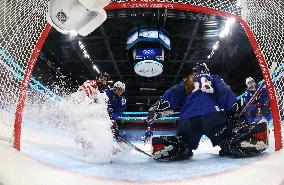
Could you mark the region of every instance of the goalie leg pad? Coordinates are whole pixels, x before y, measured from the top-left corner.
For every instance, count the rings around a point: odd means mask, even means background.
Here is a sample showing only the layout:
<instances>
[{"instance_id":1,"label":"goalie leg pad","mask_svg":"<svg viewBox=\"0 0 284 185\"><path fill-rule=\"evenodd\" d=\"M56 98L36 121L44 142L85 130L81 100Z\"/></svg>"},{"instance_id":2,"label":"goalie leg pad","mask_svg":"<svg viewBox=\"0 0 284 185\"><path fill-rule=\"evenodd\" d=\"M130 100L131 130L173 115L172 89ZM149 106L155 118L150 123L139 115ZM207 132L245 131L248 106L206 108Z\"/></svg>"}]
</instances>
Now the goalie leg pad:
<instances>
[{"instance_id":1,"label":"goalie leg pad","mask_svg":"<svg viewBox=\"0 0 284 185\"><path fill-rule=\"evenodd\" d=\"M152 144L153 158L158 161L169 161L185 159L191 157L193 154L191 150L183 141L181 136L160 136L158 137L153 137L152 140Z\"/></svg>"},{"instance_id":2,"label":"goalie leg pad","mask_svg":"<svg viewBox=\"0 0 284 185\"><path fill-rule=\"evenodd\" d=\"M268 148L268 142L266 141L261 141L253 138L249 138L249 139L244 140L239 143L241 144L239 144L241 148L245 151L247 152L245 153L250 153L255 154L260 153L266 149Z\"/></svg>"},{"instance_id":3,"label":"goalie leg pad","mask_svg":"<svg viewBox=\"0 0 284 185\"><path fill-rule=\"evenodd\" d=\"M225 156L240 157L247 157L259 154L268 148L268 142L267 121L263 120L261 120L257 123L255 123L247 125L243 125L243 126L239 128L235 128L235 132L232 137L229 138L224 141L221 145L221 151L218 153L222 156L227 155Z\"/></svg>"},{"instance_id":4,"label":"goalie leg pad","mask_svg":"<svg viewBox=\"0 0 284 185\"><path fill-rule=\"evenodd\" d=\"M263 132L258 133L252 136L257 140L262 141L268 141L268 132L267 131L263 131Z\"/></svg>"},{"instance_id":5,"label":"goalie leg pad","mask_svg":"<svg viewBox=\"0 0 284 185\"><path fill-rule=\"evenodd\" d=\"M242 139L244 139L252 137L257 134L263 133L261 132L267 133L267 120L263 119L256 123L253 123L249 124L249 123L238 125L231 130L233 130L232 137L231 136L232 141L230 142L234 143L238 142Z\"/></svg>"}]
</instances>

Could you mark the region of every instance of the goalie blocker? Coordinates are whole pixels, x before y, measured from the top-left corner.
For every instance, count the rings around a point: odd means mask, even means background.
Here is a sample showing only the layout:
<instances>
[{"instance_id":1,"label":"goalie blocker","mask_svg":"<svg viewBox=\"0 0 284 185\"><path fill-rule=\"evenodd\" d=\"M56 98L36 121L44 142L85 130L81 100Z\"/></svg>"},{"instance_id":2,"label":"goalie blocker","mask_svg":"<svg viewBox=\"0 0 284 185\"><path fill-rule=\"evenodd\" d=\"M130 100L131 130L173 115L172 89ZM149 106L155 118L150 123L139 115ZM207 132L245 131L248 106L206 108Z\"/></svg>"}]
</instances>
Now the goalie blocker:
<instances>
[{"instance_id":1,"label":"goalie blocker","mask_svg":"<svg viewBox=\"0 0 284 185\"><path fill-rule=\"evenodd\" d=\"M227 156L235 158L246 157L254 156L263 152L268 146L268 141L267 120L263 119L256 123L249 124L245 124L234 127L232 131L233 133L231 137L227 138L223 141L221 145L221 149L219 153L220 156ZM180 160L189 158L193 156L192 150L185 144L181 136L158 136L156 137L152 137L152 155L155 160L160 161L169 161Z\"/></svg>"}]
</instances>

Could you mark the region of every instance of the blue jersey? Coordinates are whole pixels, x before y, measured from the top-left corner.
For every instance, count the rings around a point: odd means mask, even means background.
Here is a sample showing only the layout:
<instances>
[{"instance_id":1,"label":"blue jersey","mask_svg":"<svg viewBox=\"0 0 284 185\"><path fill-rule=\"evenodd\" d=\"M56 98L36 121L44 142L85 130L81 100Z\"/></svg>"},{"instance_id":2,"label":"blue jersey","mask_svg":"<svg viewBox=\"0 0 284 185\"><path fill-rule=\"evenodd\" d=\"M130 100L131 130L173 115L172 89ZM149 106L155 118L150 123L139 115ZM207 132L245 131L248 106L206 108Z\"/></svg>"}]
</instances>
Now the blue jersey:
<instances>
[{"instance_id":1,"label":"blue jersey","mask_svg":"<svg viewBox=\"0 0 284 185\"><path fill-rule=\"evenodd\" d=\"M106 94L108 97L109 98L108 103L108 112L111 119L117 119L117 117L121 116L124 111L125 111L126 105L126 100L124 96L118 97L113 93L113 91L108 89L107 91L106 89Z\"/></svg>"},{"instance_id":2,"label":"blue jersey","mask_svg":"<svg viewBox=\"0 0 284 185\"><path fill-rule=\"evenodd\" d=\"M178 106L182 107L184 104L186 99L186 95L184 81L183 81L180 83L175 85L166 91L164 95L160 97L162 98L161 99L169 101L170 105L171 108L174 109L178 107Z\"/></svg>"},{"instance_id":3,"label":"blue jersey","mask_svg":"<svg viewBox=\"0 0 284 185\"><path fill-rule=\"evenodd\" d=\"M215 98L214 90L213 86L214 82L214 78L208 74L203 74L196 76L194 79L194 85L195 87L193 91L187 96L186 101L184 105L181 110L181 113L180 118L182 119L186 119L197 116L204 115L215 112L221 111Z\"/></svg>"},{"instance_id":4,"label":"blue jersey","mask_svg":"<svg viewBox=\"0 0 284 185\"><path fill-rule=\"evenodd\" d=\"M269 101L268 93L266 89L267 88L263 88L252 103L252 104L256 105L257 104L263 105L268 103ZM248 103L255 93L257 91L250 90L252 89L247 89L245 93L245 103ZM258 83L256 86L256 90L258 89L260 85Z\"/></svg>"},{"instance_id":5,"label":"blue jersey","mask_svg":"<svg viewBox=\"0 0 284 185\"><path fill-rule=\"evenodd\" d=\"M216 75L202 74L194 77L194 85L195 87L191 94L185 95L184 84L183 82L174 86L167 91L161 98L170 102L171 108L175 108L175 106L180 105L182 106L180 113L180 119L186 119L200 115L204 115L215 112L219 112L222 109L226 111L230 109L237 100L236 97L228 85L226 85L222 79Z\"/></svg>"},{"instance_id":6,"label":"blue jersey","mask_svg":"<svg viewBox=\"0 0 284 185\"><path fill-rule=\"evenodd\" d=\"M211 75L213 79L214 82L213 86L214 90L215 98L220 108L225 111L229 111L237 101L237 97L236 96L228 85L217 75Z\"/></svg>"},{"instance_id":7,"label":"blue jersey","mask_svg":"<svg viewBox=\"0 0 284 185\"><path fill-rule=\"evenodd\" d=\"M255 110L264 106L268 106L269 102L269 99L267 90L265 88L261 90L261 91L254 100L249 106L247 110L247 112L249 116L254 112L257 111ZM247 89L245 93L245 103L247 104L253 96L254 95L256 91L250 90L252 89ZM258 83L256 86L256 90L258 89L260 85Z\"/></svg>"},{"instance_id":8,"label":"blue jersey","mask_svg":"<svg viewBox=\"0 0 284 185\"><path fill-rule=\"evenodd\" d=\"M153 137L153 131L149 130L148 129L145 133L145 139L147 139L151 137L152 135Z\"/></svg>"}]
</instances>

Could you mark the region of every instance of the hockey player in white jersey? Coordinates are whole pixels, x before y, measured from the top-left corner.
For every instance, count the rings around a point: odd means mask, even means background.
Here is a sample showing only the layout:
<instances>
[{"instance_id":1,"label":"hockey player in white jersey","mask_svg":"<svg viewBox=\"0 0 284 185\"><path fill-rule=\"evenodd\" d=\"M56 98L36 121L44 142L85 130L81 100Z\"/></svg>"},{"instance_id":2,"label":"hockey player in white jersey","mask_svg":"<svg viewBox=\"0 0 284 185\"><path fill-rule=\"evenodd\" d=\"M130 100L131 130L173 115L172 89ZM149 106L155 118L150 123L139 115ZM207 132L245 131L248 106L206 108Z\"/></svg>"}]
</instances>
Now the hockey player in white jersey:
<instances>
[{"instance_id":1,"label":"hockey player in white jersey","mask_svg":"<svg viewBox=\"0 0 284 185\"><path fill-rule=\"evenodd\" d=\"M113 136L111 131L111 127L112 123L107 110L108 106L107 104L108 98L105 92L106 85L109 77L108 73L100 73L95 80L88 80L83 84L79 87L78 92L83 99L85 98L90 99L90 103L86 111L87 115L86 119L79 122L76 129L77 133L76 138L76 143L83 147L83 154L89 162L106 162L111 161L111 157L113 152L113 149L117 148L117 143L113 141ZM90 109L94 111L90 113Z\"/></svg>"},{"instance_id":2,"label":"hockey player in white jersey","mask_svg":"<svg viewBox=\"0 0 284 185\"><path fill-rule=\"evenodd\" d=\"M86 95L93 100L96 101L97 97L99 94L100 93L104 93L104 90L105 92L107 81L108 83L109 75L107 73L103 72L101 73L99 73L95 80L88 80L83 83L79 88L78 91L81 91L85 93L85 95Z\"/></svg>"}]
</instances>

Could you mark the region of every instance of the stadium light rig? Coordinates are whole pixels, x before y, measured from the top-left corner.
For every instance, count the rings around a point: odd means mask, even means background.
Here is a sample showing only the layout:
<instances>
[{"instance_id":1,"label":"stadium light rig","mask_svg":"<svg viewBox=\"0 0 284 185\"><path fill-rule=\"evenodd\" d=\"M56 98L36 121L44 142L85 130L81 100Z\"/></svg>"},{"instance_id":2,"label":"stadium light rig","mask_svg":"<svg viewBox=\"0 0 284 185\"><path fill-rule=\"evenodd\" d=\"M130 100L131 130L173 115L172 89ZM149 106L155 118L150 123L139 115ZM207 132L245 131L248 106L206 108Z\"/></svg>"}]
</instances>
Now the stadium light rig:
<instances>
[{"instance_id":1,"label":"stadium light rig","mask_svg":"<svg viewBox=\"0 0 284 185\"><path fill-rule=\"evenodd\" d=\"M100 71L96 65L94 63L93 68L93 69L97 71L97 73L100 73Z\"/></svg>"},{"instance_id":2,"label":"stadium light rig","mask_svg":"<svg viewBox=\"0 0 284 185\"><path fill-rule=\"evenodd\" d=\"M156 91L158 89L154 88L140 88L140 91Z\"/></svg>"},{"instance_id":3,"label":"stadium light rig","mask_svg":"<svg viewBox=\"0 0 284 185\"><path fill-rule=\"evenodd\" d=\"M75 30L72 30L69 32L70 36L76 37L78 34Z\"/></svg>"},{"instance_id":4,"label":"stadium light rig","mask_svg":"<svg viewBox=\"0 0 284 185\"><path fill-rule=\"evenodd\" d=\"M235 22L235 18L229 18L225 21L225 25L223 29L220 33L220 35L219 33L220 38L225 38L223 37L227 36L231 29L231 27ZM219 45L219 41L217 41L213 46L213 48L210 54L210 55L207 56L207 59L213 58L212 57L217 49L218 49Z\"/></svg>"},{"instance_id":5,"label":"stadium light rig","mask_svg":"<svg viewBox=\"0 0 284 185\"><path fill-rule=\"evenodd\" d=\"M87 58L92 61L92 58L91 60L90 56L85 48L84 44L80 41L78 41L79 46L83 53L85 58ZM97 73L100 73L100 71L96 65L94 63L93 65L93 69L96 70Z\"/></svg>"},{"instance_id":6,"label":"stadium light rig","mask_svg":"<svg viewBox=\"0 0 284 185\"><path fill-rule=\"evenodd\" d=\"M140 26L133 29L128 33L126 50L127 50L128 59L134 63L134 69L135 73L141 76L147 77L151 77L160 75L163 71L163 64L171 49L170 37L168 33L165 29L161 28L157 28L157 26L150 28L146 26Z\"/></svg>"},{"instance_id":7,"label":"stadium light rig","mask_svg":"<svg viewBox=\"0 0 284 185\"><path fill-rule=\"evenodd\" d=\"M234 23L235 22L235 18L230 18L226 20L224 28L220 33L219 35L222 39L223 38L227 35L228 35L228 34L230 31L231 27Z\"/></svg>"},{"instance_id":8,"label":"stadium light rig","mask_svg":"<svg viewBox=\"0 0 284 185\"><path fill-rule=\"evenodd\" d=\"M214 54L217 49L218 49L219 45L219 41L217 41L213 46L213 48L210 54L210 56L209 54L207 58L210 59Z\"/></svg>"},{"instance_id":9,"label":"stadium light rig","mask_svg":"<svg viewBox=\"0 0 284 185\"><path fill-rule=\"evenodd\" d=\"M84 44L80 41L78 41L79 46L81 49L84 55L84 57L90 59L90 56L85 48Z\"/></svg>"}]
</instances>

